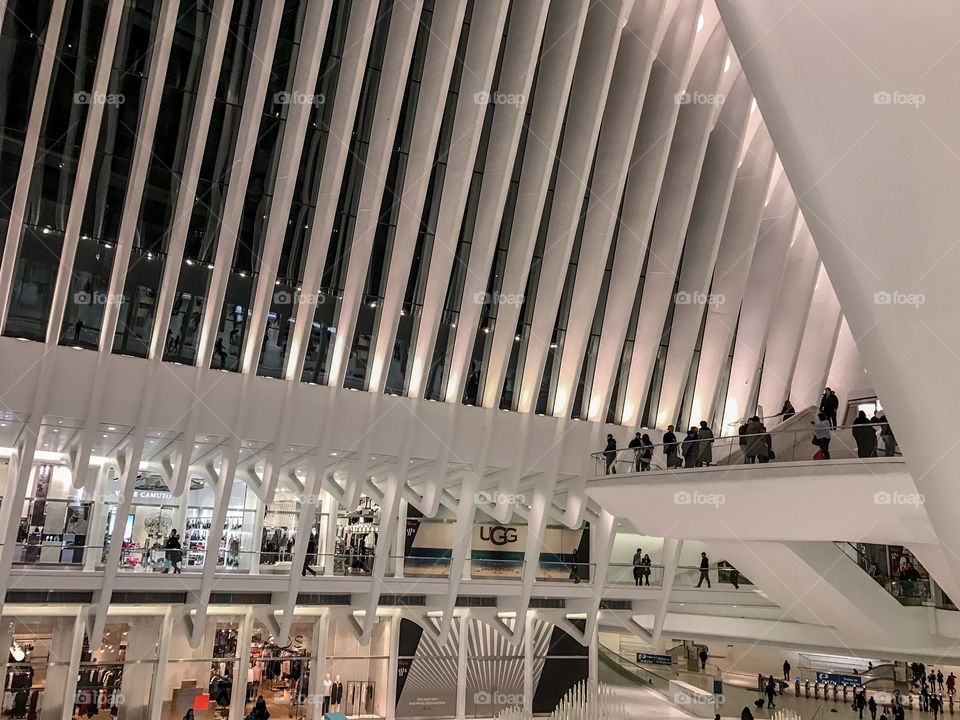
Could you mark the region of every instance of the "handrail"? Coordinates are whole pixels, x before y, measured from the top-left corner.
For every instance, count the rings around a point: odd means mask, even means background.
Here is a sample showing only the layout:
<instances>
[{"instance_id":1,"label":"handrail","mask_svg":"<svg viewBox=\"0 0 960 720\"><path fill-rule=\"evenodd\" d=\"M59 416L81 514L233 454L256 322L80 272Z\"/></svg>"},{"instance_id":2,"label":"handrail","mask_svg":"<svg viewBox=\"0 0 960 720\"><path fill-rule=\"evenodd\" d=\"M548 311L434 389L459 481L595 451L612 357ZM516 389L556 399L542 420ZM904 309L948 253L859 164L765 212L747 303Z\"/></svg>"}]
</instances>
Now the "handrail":
<instances>
[{"instance_id":1,"label":"handrail","mask_svg":"<svg viewBox=\"0 0 960 720\"><path fill-rule=\"evenodd\" d=\"M619 472L642 472L653 468L661 458L665 458L667 469L676 470L708 465L748 464L758 462L810 460L817 451L825 452L828 459L891 457L899 453L883 446L881 433L888 424L879 422L859 423L829 428L827 447L813 442L818 429L812 421L809 426L765 429L761 432L716 436L708 438L687 437L681 429L673 442L659 442L592 452L591 456L595 461L598 475ZM693 443L693 449L686 458L682 455L685 443ZM873 437L860 431L864 429L873 430Z\"/></svg>"}]
</instances>

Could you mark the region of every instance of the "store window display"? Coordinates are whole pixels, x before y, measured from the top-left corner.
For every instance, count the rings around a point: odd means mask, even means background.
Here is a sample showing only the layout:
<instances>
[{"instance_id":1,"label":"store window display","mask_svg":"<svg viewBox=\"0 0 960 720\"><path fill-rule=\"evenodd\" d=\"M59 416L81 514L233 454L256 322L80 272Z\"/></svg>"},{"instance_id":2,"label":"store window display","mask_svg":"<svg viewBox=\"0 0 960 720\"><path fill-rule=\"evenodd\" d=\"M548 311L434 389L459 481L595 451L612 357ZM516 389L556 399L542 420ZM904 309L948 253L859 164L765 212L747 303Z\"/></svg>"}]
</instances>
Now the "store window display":
<instances>
[{"instance_id":1,"label":"store window display","mask_svg":"<svg viewBox=\"0 0 960 720\"><path fill-rule=\"evenodd\" d=\"M341 509L338 513L337 522L334 573L339 574L369 574L372 570L374 553L380 529L381 512L379 504L374 503L370 497L363 494L357 507L349 511Z\"/></svg>"},{"instance_id":2,"label":"store window display","mask_svg":"<svg viewBox=\"0 0 960 720\"><path fill-rule=\"evenodd\" d=\"M182 718L188 710L193 710L196 720L206 720L229 717L230 704L234 683L238 681L238 638L240 623L239 618L219 616L209 619L203 641L198 648L191 648L187 641L187 633L183 627L174 628L170 638L170 658L168 662L162 701L162 718L172 720ZM245 670L242 682L247 682Z\"/></svg>"},{"instance_id":3,"label":"store window display","mask_svg":"<svg viewBox=\"0 0 960 720\"><path fill-rule=\"evenodd\" d=\"M271 718L306 718L308 714L308 701L311 691L311 679L313 623L294 623L289 637L280 640L270 635L267 629L257 624L251 640L251 652L247 671L245 700L247 711L253 710L259 698L262 698Z\"/></svg>"},{"instance_id":4,"label":"store window display","mask_svg":"<svg viewBox=\"0 0 960 720\"><path fill-rule=\"evenodd\" d=\"M365 646L360 644L343 621L331 621L328 636L326 671L330 677L324 679L330 681L329 711L342 713L351 718L380 718L386 715L386 691L389 666L392 618L378 616L369 644ZM325 685L324 696L328 692Z\"/></svg>"},{"instance_id":5,"label":"store window display","mask_svg":"<svg viewBox=\"0 0 960 720\"><path fill-rule=\"evenodd\" d=\"M47 464L33 466L20 517L14 563L26 565L79 565L83 563L88 544L92 503L84 498L83 490L73 487L72 476L68 468ZM4 472L8 466L4 462Z\"/></svg>"}]
</instances>

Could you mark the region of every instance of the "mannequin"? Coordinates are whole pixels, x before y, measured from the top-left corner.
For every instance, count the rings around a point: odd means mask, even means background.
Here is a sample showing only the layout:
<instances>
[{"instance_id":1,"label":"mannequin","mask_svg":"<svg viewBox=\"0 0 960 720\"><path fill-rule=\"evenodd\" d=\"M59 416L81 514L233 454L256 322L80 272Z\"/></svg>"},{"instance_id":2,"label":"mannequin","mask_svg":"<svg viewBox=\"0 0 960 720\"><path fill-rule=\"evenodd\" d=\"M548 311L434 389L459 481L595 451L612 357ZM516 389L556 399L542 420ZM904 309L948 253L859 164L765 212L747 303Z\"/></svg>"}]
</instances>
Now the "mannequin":
<instances>
[{"instance_id":1,"label":"mannequin","mask_svg":"<svg viewBox=\"0 0 960 720\"><path fill-rule=\"evenodd\" d=\"M332 690L332 704L337 707L341 704L343 697L343 685L341 681L341 675L336 675Z\"/></svg>"},{"instance_id":2,"label":"mannequin","mask_svg":"<svg viewBox=\"0 0 960 720\"><path fill-rule=\"evenodd\" d=\"M323 705L322 710L325 715L329 711L331 703L331 695L333 683L330 678L330 674L328 673L324 675L323 686Z\"/></svg>"}]
</instances>

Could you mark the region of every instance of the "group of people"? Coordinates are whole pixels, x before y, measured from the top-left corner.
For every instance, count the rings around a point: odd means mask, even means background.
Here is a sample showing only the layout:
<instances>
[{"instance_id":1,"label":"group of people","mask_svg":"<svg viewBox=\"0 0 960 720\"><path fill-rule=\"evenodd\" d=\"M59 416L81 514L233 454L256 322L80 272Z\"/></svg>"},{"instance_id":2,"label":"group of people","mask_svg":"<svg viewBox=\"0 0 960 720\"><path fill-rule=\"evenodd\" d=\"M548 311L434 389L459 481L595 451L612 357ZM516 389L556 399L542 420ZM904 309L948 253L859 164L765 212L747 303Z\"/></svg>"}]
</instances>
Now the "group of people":
<instances>
[{"instance_id":1,"label":"group of people","mask_svg":"<svg viewBox=\"0 0 960 720\"><path fill-rule=\"evenodd\" d=\"M677 439L674 426L670 424L662 437L663 451L668 469L681 467L688 468L710 466L713 462L712 447L716 437L706 421L701 421L699 427L691 427L682 441ZM628 445L634 452L634 463L633 468L635 472L650 471L652 462L654 445L648 434L637 432ZM616 474L617 470L618 449L617 442L612 434L608 434L603 454L605 462L605 474Z\"/></svg>"},{"instance_id":2,"label":"group of people","mask_svg":"<svg viewBox=\"0 0 960 720\"><path fill-rule=\"evenodd\" d=\"M867 418L865 411L860 410L854 422L852 432L857 445L858 457L863 458L878 457L878 439L876 429L879 425L879 438L883 443L884 457L894 457L896 448L896 440L885 415L874 413L873 417Z\"/></svg>"},{"instance_id":3,"label":"group of people","mask_svg":"<svg viewBox=\"0 0 960 720\"><path fill-rule=\"evenodd\" d=\"M632 562L633 566L633 575L636 586L650 585L649 579L652 572L652 564L649 554L644 554L641 548L637 548Z\"/></svg>"},{"instance_id":4,"label":"group of people","mask_svg":"<svg viewBox=\"0 0 960 720\"><path fill-rule=\"evenodd\" d=\"M776 457L773 447L772 437L759 417L755 415L738 428L738 443L744 455L745 462L749 464L768 462Z\"/></svg>"}]
</instances>

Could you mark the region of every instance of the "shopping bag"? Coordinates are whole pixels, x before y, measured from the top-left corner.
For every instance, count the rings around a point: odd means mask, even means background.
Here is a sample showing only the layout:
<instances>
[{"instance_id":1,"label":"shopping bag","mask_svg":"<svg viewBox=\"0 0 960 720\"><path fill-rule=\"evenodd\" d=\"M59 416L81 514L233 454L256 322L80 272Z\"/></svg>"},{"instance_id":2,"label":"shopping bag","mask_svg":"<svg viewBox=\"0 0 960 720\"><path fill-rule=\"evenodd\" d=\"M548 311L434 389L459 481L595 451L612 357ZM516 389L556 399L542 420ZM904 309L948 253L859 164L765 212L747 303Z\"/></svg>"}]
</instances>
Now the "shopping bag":
<instances>
[{"instance_id":1,"label":"shopping bag","mask_svg":"<svg viewBox=\"0 0 960 720\"><path fill-rule=\"evenodd\" d=\"M813 457L814 460L824 460L825 458L824 454L822 450L818 450Z\"/></svg>"}]
</instances>

